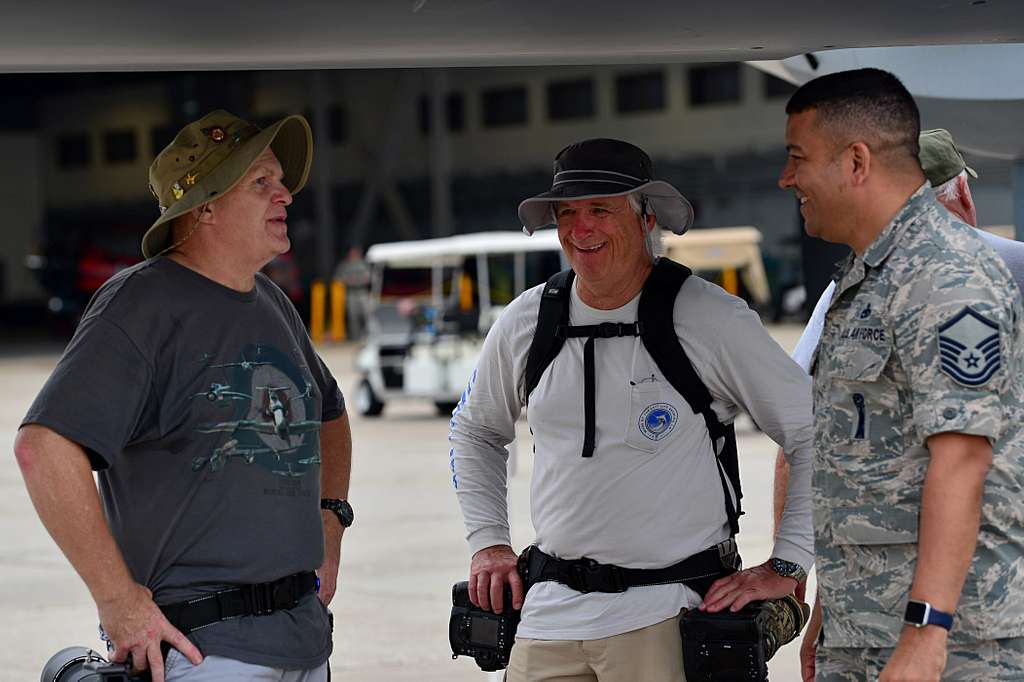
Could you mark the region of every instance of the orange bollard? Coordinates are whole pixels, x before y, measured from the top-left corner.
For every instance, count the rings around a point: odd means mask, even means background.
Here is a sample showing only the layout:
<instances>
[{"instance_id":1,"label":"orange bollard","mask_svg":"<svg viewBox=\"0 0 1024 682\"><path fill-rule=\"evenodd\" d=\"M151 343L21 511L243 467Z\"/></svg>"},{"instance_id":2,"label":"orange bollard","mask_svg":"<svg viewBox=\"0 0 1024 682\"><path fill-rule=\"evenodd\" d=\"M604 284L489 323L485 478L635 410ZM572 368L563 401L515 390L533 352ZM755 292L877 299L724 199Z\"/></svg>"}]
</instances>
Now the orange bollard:
<instances>
[{"instance_id":1,"label":"orange bollard","mask_svg":"<svg viewBox=\"0 0 1024 682\"><path fill-rule=\"evenodd\" d=\"M331 313L331 340L337 342L344 341L346 337L346 325L345 314L346 292L345 284L338 280L332 280L330 291Z\"/></svg>"},{"instance_id":2,"label":"orange bollard","mask_svg":"<svg viewBox=\"0 0 1024 682\"><path fill-rule=\"evenodd\" d=\"M312 285L311 289L310 298L311 309L310 314L310 336L314 343L320 343L323 338L325 327L326 286L322 280L315 280Z\"/></svg>"},{"instance_id":3,"label":"orange bollard","mask_svg":"<svg viewBox=\"0 0 1024 682\"><path fill-rule=\"evenodd\" d=\"M739 284L737 272L735 268L727 268L722 270L722 287L729 293L735 296L739 294Z\"/></svg>"},{"instance_id":4,"label":"orange bollard","mask_svg":"<svg viewBox=\"0 0 1024 682\"><path fill-rule=\"evenodd\" d=\"M469 311L473 309L474 305L474 300L473 281L468 274L463 273L461 279L459 293L459 309L462 311Z\"/></svg>"}]
</instances>

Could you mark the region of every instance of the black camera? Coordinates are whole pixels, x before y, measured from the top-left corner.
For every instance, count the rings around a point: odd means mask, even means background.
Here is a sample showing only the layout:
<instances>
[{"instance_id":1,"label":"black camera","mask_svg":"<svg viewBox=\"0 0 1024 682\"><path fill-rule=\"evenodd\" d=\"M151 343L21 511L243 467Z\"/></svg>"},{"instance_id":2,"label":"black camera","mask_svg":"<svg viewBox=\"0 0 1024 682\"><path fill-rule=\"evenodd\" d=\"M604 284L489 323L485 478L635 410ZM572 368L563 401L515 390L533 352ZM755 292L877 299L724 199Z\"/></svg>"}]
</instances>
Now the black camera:
<instances>
[{"instance_id":1,"label":"black camera","mask_svg":"<svg viewBox=\"0 0 1024 682\"><path fill-rule=\"evenodd\" d=\"M151 678L149 671L133 674L130 669L130 663L110 663L98 653L85 647L74 646L63 649L51 657L45 665L40 678L40 682L150 682Z\"/></svg>"},{"instance_id":2,"label":"black camera","mask_svg":"<svg viewBox=\"0 0 1024 682\"><path fill-rule=\"evenodd\" d=\"M453 606L449 626L449 637L454 659L461 655L473 657L480 668L486 672L493 672L507 667L516 632L520 619L520 611L512 609L512 595L510 586L506 584L503 599L503 613L496 614L473 605L469 598L468 583L464 581L454 584L452 591Z\"/></svg>"},{"instance_id":3,"label":"black camera","mask_svg":"<svg viewBox=\"0 0 1024 682\"><path fill-rule=\"evenodd\" d=\"M757 680L768 681L767 663L780 647L794 639L806 624L810 611L808 605L789 595L781 599L752 602L737 612L724 611L712 613L695 609L686 612L680 622L683 645L683 658L685 675L688 682L733 682Z\"/></svg>"}]
</instances>

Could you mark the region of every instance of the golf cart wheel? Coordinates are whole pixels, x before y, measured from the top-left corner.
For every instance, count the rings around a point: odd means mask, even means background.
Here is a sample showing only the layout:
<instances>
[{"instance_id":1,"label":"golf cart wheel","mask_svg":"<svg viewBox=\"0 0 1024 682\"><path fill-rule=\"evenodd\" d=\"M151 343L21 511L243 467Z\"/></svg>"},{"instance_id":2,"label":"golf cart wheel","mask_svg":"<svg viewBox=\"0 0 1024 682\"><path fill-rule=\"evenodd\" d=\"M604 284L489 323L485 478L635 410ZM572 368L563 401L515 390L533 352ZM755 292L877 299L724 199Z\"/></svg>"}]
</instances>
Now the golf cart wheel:
<instances>
[{"instance_id":1,"label":"golf cart wheel","mask_svg":"<svg viewBox=\"0 0 1024 682\"><path fill-rule=\"evenodd\" d=\"M362 416L372 417L380 415L384 407L384 404L375 393L369 381L366 378L362 379L357 387L355 397L355 405L358 413Z\"/></svg>"},{"instance_id":2,"label":"golf cart wheel","mask_svg":"<svg viewBox=\"0 0 1024 682\"><path fill-rule=\"evenodd\" d=\"M458 404L457 402L434 401L435 407L439 416L450 417L452 413Z\"/></svg>"}]
</instances>

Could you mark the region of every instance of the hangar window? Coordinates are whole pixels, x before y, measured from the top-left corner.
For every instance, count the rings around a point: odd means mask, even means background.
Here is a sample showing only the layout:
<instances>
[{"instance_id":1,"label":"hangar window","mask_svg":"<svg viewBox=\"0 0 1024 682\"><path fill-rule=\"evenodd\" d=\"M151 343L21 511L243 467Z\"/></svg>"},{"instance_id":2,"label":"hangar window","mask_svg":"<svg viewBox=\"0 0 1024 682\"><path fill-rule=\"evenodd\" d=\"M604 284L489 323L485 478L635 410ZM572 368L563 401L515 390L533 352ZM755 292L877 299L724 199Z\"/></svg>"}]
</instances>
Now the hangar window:
<instances>
[{"instance_id":1,"label":"hangar window","mask_svg":"<svg viewBox=\"0 0 1024 682\"><path fill-rule=\"evenodd\" d=\"M617 112L622 113L627 113L663 110L665 106L664 77L663 70L622 75L616 79L616 92Z\"/></svg>"},{"instance_id":2,"label":"hangar window","mask_svg":"<svg viewBox=\"0 0 1024 682\"><path fill-rule=\"evenodd\" d=\"M328 137L332 145L340 145L346 142L348 138L348 120L347 111L342 105L331 105L327 110Z\"/></svg>"},{"instance_id":3,"label":"hangar window","mask_svg":"<svg viewBox=\"0 0 1024 682\"><path fill-rule=\"evenodd\" d=\"M444 108L448 131L457 132L464 130L464 98L462 93L453 93L446 94L444 101ZM419 98L419 129L423 135L429 134L431 127L431 118L430 99L426 94Z\"/></svg>"},{"instance_id":4,"label":"hangar window","mask_svg":"<svg viewBox=\"0 0 1024 682\"><path fill-rule=\"evenodd\" d=\"M527 92L525 87L521 86L498 88L484 90L482 94L483 114L483 126L488 127L496 127L522 125L527 122Z\"/></svg>"},{"instance_id":5,"label":"hangar window","mask_svg":"<svg viewBox=\"0 0 1024 682\"><path fill-rule=\"evenodd\" d=\"M131 129L122 129L118 130L106 131L103 135L104 160L108 163L115 163L134 162L137 156L135 131Z\"/></svg>"},{"instance_id":6,"label":"hangar window","mask_svg":"<svg viewBox=\"0 0 1024 682\"><path fill-rule=\"evenodd\" d=\"M91 163L91 145L88 133L70 133L61 135L57 139L57 147L58 165L62 168L68 169L85 167Z\"/></svg>"},{"instance_id":7,"label":"hangar window","mask_svg":"<svg viewBox=\"0 0 1024 682\"><path fill-rule=\"evenodd\" d=\"M691 106L696 107L719 104L736 103L741 100L741 72L739 63L729 63L692 67L689 71L689 99Z\"/></svg>"},{"instance_id":8,"label":"hangar window","mask_svg":"<svg viewBox=\"0 0 1024 682\"><path fill-rule=\"evenodd\" d=\"M150 133L151 153L150 155L155 158L162 150L172 142L177 131L175 128L168 126L158 126L151 129Z\"/></svg>"},{"instance_id":9,"label":"hangar window","mask_svg":"<svg viewBox=\"0 0 1024 682\"><path fill-rule=\"evenodd\" d=\"M550 120L567 120L593 117L595 113L594 81L588 78L582 79L550 82L547 86L547 115Z\"/></svg>"}]
</instances>

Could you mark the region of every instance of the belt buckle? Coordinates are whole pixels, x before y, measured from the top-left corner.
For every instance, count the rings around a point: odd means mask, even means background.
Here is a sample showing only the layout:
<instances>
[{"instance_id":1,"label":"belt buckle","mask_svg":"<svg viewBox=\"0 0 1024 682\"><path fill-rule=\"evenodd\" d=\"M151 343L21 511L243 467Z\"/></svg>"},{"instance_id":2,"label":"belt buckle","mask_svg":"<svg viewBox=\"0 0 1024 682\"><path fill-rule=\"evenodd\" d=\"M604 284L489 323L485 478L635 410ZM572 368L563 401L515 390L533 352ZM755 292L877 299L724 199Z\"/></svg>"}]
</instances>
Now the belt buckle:
<instances>
[{"instance_id":1,"label":"belt buckle","mask_svg":"<svg viewBox=\"0 0 1024 682\"><path fill-rule=\"evenodd\" d=\"M597 562L591 559L584 558L570 565L570 571L576 585L572 586L576 590L585 594L593 591L590 586L589 576L594 574Z\"/></svg>"},{"instance_id":2,"label":"belt buckle","mask_svg":"<svg viewBox=\"0 0 1024 682\"><path fill-rule=\"evenodd\" d=\"M588 593L597 591L621 593L626 589L619 567L612 565L604 565L585 557L572 564L570 569L573 577L578 586L576 589L582 593ZM598 586L597 582L608 582L593 579L602 577L606 571L611 584ZM599 589L606 586L611 589Z\"/></svg>"},{"instance_id":3,"label":"belt buckle","mask_svg":"<svg viewBox=\"0 0 1024 682\"><path fill-rule=\"evenodd\" d=\"M252 586L252 599L254 610L254 615L258 616L271 614L274 610L274 592L272 583L260 583Z\"/></svg>"}]
</instances>

